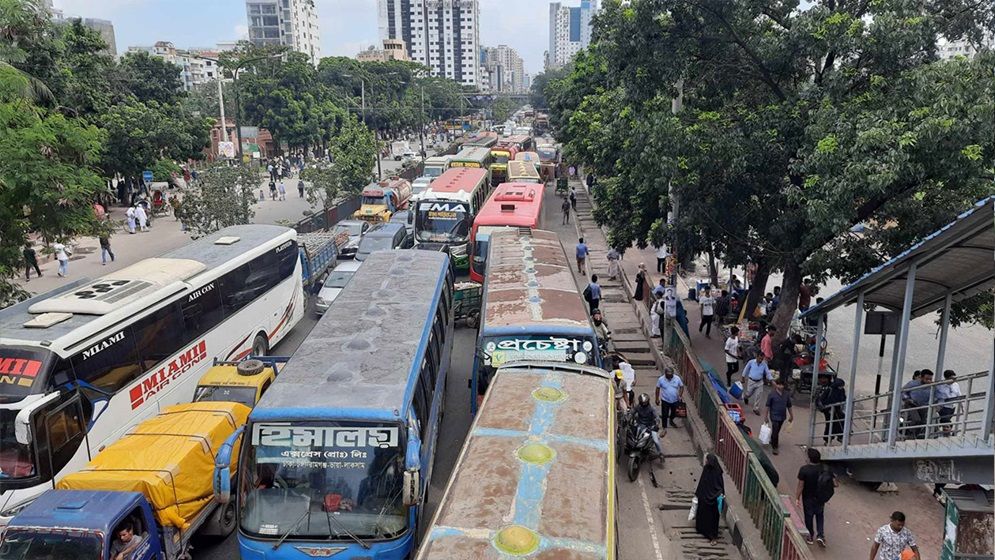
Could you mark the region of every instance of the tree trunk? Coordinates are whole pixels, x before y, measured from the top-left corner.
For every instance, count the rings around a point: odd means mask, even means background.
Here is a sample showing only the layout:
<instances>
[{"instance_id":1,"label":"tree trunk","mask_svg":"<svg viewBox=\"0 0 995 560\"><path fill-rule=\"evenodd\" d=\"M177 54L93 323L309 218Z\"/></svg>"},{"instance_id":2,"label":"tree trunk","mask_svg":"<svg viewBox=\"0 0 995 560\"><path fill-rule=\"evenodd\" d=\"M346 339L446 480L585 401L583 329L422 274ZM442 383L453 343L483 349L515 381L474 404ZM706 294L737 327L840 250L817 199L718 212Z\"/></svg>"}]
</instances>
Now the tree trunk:
<instances>
[{"instance_id":1,"label":"tree trunk","mask_svg":"<svg viewBox=\"0 0 995 560\"><path fill-rule=\"evenodd\" d=\"M764 295L770 272L770 267L766 260L761 260L757 262L757 267L747 295L746 308L746 315L747 319L752 317L752 310L754 310Z\"/></svg>"},{"instance_id":2,"label":"tree trunk","mask_svg":"<svg viewBox=\"0 0 995 560\"><path fill-rule=\"evenodd\" d=\"M777 330L773 338L775 348L787 337L789 327L794 313L797 309L799 292L802 276L799 265L789 258L784 265L784 274L778 307L772 321Z\"/></svg>"},{"instance_id":3,"label":"tree trunk","mask_svg":"<svg viewBox=\"0 0 995 560\"><path fill-rule=\"evenodd\" d=\"M714 254L714 249L712 245L713 244L709 244L708 258L709 274L710 280L710 284L713 288L717 289L719 285L718 280L716 261Z\"/></svg>"}]
</instances>

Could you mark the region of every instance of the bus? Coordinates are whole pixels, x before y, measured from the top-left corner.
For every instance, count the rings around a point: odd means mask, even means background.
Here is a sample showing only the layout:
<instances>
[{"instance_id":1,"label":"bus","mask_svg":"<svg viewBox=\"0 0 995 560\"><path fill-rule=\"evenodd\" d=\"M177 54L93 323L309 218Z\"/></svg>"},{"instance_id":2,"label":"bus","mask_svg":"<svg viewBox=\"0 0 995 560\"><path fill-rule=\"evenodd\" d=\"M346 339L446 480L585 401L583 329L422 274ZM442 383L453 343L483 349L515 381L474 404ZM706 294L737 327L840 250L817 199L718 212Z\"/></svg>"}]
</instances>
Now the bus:
<instances>
[{"instance_id":1,"label":"bus","mask_svg":"<svg viewBox=\"0 0 995 560\"><path fill-rule=\"evenodd\" d=\"M534 162L517 160L508 162L508 182L515 183L542 183L541 178Z\"/></svg>"},{"instance_id":2,"label":"bus","mask_svg":"<svg viewBox=\"0 0 995 560\"><path fill-rule=\"evenodd\" d=\"M442 405L453 344L453 273L448 256L439 252L400 250L375 252L362 265L251 412L239 458L239 486L235 503L241 559L298 559L304 557L403 559L413 551L416 532L425 511L423 497L431 482Z\"/></svg>"},{"instance_id":3,"label":"bus","mask_svg":"<svg viewBox=\"0 0 995 560\"><path fill-rule=\"evenodd\" d=\"M489 148L496 144L498 140L498 133L490 131L483 131L473 136L464 143L464 146L471 147L478 147Z\"/></svg>"},{"instance_id":4,"label":"bus","mask_svg":"<svg viewBox=\"0 0 995 560\"><path fill-rule=\"evenodd\" d=\"M448 560L457 558L528 557L614 560L617 556L614 422L614 391L608 372L598 368L574 364L511 362L499 368L466 439L433 520L424 537L415 560Z\"/></svg>"},{"instance_id":5,"label":"bus","mask_svg":"<svg viewBox=\"0 0 995 560\"><path fill-rule=\"evenodd\" d=\"M484 281L481 320L471 380L471 412L475 414L480 401L485 394L496 369L506 362L525 359L602 366L597 337L573 277L571 265L554 231L507 229L491 233L486 277Z\"/></svg>"},{"instance_id":6,"label":"bus","mask_svg":"<svg viewBox=\"0 0 995 560\"><path fill-rule=\"evenodd\" d=\"M440 250L447 248L457 270L464 271L469 269L469 236L474 217L483 205L490 190L486 170L471 168L452 168L435 180L420 196L415 206L414 234L416 243L423 249Z\"/></svg>"},{"instance_id":7,"label":"bus","mask_svg":"<svg viewBox=\"0 0 995 560\"><path fill-rule=\"evenodd\" d=\"M508 162L512 161L520 148L517 144L507 140L503 140L492 148L490 152L492 159L490 166L492 184L499 184L508 181Z\"/></svg>"},{"instance_id":8,"label":"bus","mask_svg":"<svg viewBox=\"0 0 995 560\"><path fill-rule=\"evenodd\" d=\"M199 378L212 366L213 358L234 362L250 354L266 355L304 316L304 294L296 231L274 225L241 225L224 229L157 257L146 259L94 280L83 279L0 310L0 521L4 526L16 513L67 474L78 471L104 447L120 438L132 427L171 405L192 401Z\"/></svg>"},{"instance_id":9,"label":"bus","mask_svg":"<svg viewBox=\"0 0 995 560\"><path fill-rule=\"evenodd\" d=\"M539 228L541 219L544 187L542 184L528 183L503 183L497 187L474 218L470 236L471 257L470 262L470 280L483 283L490 236L493 231L505 228L524 228L535 229Z\"/></svg>"},{"instance_id":10,"label":"bus","mask_svg":"<svg viewBox=\"0 0 995 560\"><path fill-rule=\"evenodd\" d=\"M467 147L460 150L450 161L449 167L452 168L462 167L483 169L488 171L488 180L490 180L490 166L493 160L489 149L481 147Z\"/></svg>"}]
</instances>

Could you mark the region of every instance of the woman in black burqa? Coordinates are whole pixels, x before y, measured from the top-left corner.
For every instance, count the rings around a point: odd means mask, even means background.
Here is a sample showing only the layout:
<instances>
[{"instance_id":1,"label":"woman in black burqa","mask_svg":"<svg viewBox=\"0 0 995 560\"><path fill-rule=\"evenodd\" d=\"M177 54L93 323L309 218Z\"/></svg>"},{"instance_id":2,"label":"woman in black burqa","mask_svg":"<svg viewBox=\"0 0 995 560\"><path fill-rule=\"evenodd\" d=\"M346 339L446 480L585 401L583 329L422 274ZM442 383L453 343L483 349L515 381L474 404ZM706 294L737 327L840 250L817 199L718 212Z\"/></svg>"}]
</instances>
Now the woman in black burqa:
<instances>
[{"instance_id":1,"label":"woman in black burqa","mask_svg":"<svg viewBox=\"0 0 995 560\"><path fill-rule=\"evenodd\" d=\"M696 531L715 544L718 537L720 515L718 501L719 497L724 495L724 485L723 472L717 458L714 454L708 453L695 494L698 500L698 504L696 516Z\"/></svg>"}]
</instances>

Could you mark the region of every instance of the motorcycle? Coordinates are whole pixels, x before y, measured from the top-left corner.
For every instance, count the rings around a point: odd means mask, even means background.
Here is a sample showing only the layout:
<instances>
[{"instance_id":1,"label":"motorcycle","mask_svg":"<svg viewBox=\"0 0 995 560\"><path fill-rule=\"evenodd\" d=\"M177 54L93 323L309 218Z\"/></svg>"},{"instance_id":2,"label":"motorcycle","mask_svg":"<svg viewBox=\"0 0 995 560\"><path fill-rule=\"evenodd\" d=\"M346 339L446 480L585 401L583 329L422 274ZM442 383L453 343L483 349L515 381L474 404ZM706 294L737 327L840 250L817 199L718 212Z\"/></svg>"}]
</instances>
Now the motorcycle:
<instances>
[{"instance_id":1,"label":"motorcycle","mask_svg":"<svg viewBox=\"0 0 995 560\"><path fill-rule=\"evenodd\" d=\"M653 429L632 419L629 423L628 433L626 439L626 453L628 457L627 474L631 483L637 479L642 462L650 462L649 472L653 486L658 487L651 461L662 457L656 448L652 435Z\"/></svg>"}]
</instances>

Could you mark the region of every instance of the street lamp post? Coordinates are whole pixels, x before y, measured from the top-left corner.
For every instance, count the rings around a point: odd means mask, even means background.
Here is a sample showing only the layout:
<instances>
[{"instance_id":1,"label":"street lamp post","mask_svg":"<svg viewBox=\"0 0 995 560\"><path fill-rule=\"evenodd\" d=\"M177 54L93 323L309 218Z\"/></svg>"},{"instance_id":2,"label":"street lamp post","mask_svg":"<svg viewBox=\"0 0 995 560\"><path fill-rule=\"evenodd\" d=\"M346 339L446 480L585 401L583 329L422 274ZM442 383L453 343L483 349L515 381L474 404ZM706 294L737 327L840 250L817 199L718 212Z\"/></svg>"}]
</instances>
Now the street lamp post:
<instances>
[{"instance_id":1,"label":"street lamp post","mask_svg":"<svg viewBox=\"0 0 995 560\"><path fill-rule=\"evenodd\" d=\"M425 145L424 132L425 134L424 127L425 127L424 120L425 104L424 106L425 98L424 99L425 94L424 85L421 85L420 88L421 94L420 99L421 97L420 124L420 137L421 149L422 157L424 158L426 154Z\"/></svg>"}]
</instances>

